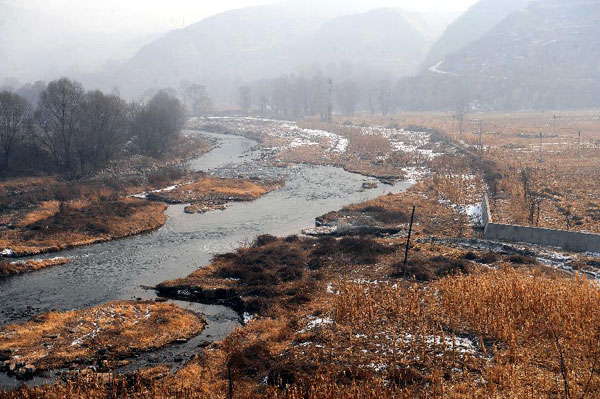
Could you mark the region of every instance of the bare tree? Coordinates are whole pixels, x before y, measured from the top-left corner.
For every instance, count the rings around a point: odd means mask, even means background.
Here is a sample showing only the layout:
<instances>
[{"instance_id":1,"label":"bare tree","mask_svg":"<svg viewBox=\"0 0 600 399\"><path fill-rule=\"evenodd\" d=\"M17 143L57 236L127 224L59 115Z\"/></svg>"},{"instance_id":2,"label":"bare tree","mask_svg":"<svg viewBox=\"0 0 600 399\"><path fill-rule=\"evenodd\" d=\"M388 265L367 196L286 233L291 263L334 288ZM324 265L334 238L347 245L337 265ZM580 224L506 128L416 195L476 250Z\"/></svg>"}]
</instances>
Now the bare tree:
<instances>
[{"instance_id":1,"label":"bare tree","mask_svg":"<svg viewBox=\"0 0 600 399\"><path fill-rule=\"evenodd\" d=\"M127 139L128 123L128 105L120 98L114 95L106 95L99 91L93 91L86 94L80 108L79 116L80 122L80 131L75 140L75 146L81 174L85 173L86 163L95 169L104 165L118 156L119 149L124 145Z\"/></svg>"},{"instance_id":2,"label":"bare tree","mask_svg":"<svg viewBox=\"0 0 600 399\"><path fill-rule=\"evenodd\" d=\"M186 95L183 97L188 99L187 100L189 104L189 108L193 116L203 116L209 114L211 111L212 106L212 102L207 93L206 87L202 85L196 84L190 84L186 89Z\"/></svg>"},{"instance_id":3,"label":"bare tree","mask_svg":"<svg viewBox=\"0 0 600 399\"><path fill-rule=\"evenodd\" d=\"M390 111L392 101L392 97L391 84L388 80L380 80L376 85L376 100L380 111L383 115L387 115Z\"/></svg>"},{"instance_id":4,"label":"bare tree","mask_svg":"<svg viewBox=\"0 0 600 399\"><path fill-rule=\"evenodd\" d=\"M84 91L80 83L64 78L48 83L47 89L42 92L37 110L35 114L35 119L37 123L37 136L41 142L51 153L58 169L69 173L73 172L74 156L74 140L79 131L78 118L79 108L83 99Z\"/></svg>"},{"instance_id":5,"label":"bare tree","mask_svg":"<svg viewBox=\"0 0 600 399\"><path fill-rule=\"evenodd\" d=\"M345 115L349 116L353 116L355 113L361 98L361 93L360 88L356 82L350 80L346 80L336 86L335 91L335 95L336 101L341 110Z\"/></svg>"},{"instance_id":6,"label":"bare tree","mask_svg":"<svg viewBox=\"0 0 600 399\"><path fill-rule=\"evenodd\" d=\"M245 114L246 115L248 115L251 105L251 91L249 87L247 86L242 86L238 88L239 94L239 98L238 102L240 107Z\"/></svg>"},{"instance_id":7,"label":"bare tree","mask_svg":"<svg viewBox=\"0 0 600 399\"><path fill-rule=\"evenodd\" d=\"M46 83L42 81L37 81L32 84L28 83L23 86L17 90L17 94L24 98L34 107L38 104L39 100L40 100L41 94L46 88Z\"/></svg>"},{"instance_id":8,"label":"bare tree","mask_svg":"<svg viewBox=\"0 0 600 399\"><path fill-rule=\"evenodd\" d=\"M17 94L6 91L0 92L0 144L3 154L3 167L6 171L9 167L10 158L14 148L23 139L26 120L30 117L31 111L31 107L27 100Z\"/></svg>"},{"instance_id":9,"label":"bare tree","mask_svg":"<svg viewBox=\"0 0 600 399\"><path fill-rule=\"evenodd\" d=\"M170 149L173 144L180 133L185 121L185 111L180 101L166 92L160 91L154 96L146 106L140 107L135 116L133 126L134 133L138 147L142 153L150 156L157 157L161 156Z\"/></svg>"}]
</instances>

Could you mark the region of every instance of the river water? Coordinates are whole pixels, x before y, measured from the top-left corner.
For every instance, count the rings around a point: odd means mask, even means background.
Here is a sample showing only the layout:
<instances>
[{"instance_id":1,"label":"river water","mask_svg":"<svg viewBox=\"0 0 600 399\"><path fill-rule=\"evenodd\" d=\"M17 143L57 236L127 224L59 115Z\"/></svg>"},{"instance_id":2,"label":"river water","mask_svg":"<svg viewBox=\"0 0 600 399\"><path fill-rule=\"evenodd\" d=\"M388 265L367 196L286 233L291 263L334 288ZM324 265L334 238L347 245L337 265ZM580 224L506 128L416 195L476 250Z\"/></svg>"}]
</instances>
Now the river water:
<instances>
[{"instance_id":1,"label":"river water","mask_svg":"<svg viewBox=\"0 0 600 399\"><path fill-rule=\"evenodd\" d=\"M333 167L304 165L293 165L286 168L274 168L261 161L261 154L255 141L243 137L200 132L186 132L190 134L201 134L219 141L219 147L191 162L190 170L205 171L218 176L253 176L270 177L283 176L286 181L285 186L253 202L232 204L224 211L215 211L200 215L190 215L183 212L184 205L172 205L167 209L168 221L163 227L154 232L125 239L65 251L50 255L72 258L70 264L23 275L0 281L0 325L23 320L37 314L53 310L61 311L88 307L120 299L155 299L155 293L142 287L155 285L165 280L185 277L198 268L208 264L213 255L231 251L244 244L251 242L256 236L267 233L280 236L300 233L302 229L313 226L316 217L350 204L361 202L384 194L404 191L411 184L399 183L394 186L380 184L377 188L363 191L362 184L368 178ZM229 309L221 306L177 303L206 315L209 325L201 339L220 340L239 324L238 314ZM14 385L14 380L0 377L0 387Z\"/></svg>"}]
</instances>

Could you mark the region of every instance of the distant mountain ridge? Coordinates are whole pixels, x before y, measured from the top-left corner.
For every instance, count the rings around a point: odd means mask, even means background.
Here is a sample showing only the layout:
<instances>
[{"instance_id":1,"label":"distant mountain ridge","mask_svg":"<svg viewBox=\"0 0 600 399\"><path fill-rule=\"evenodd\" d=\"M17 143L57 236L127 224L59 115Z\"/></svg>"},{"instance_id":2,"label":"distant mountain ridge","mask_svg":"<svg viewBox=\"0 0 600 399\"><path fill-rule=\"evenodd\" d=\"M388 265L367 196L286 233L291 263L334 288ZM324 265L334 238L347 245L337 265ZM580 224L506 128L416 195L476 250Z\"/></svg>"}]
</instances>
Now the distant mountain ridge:
<instances>
[{"instance_id":1,"label":"distant mountain ridge","mask_svg":"<svg viewBox=\"0 0 600 399\"><path fill-rule=\"evenodd\" d=\"M441 109L468 107L477 109L508 110L535 108L542 109L583 108L600 106L600 0L546 0L532 2L528 7L510 14L482 38L449 55L433 69L421 73L418 77L403 81L399 90L404 108Z\"/></svg>"},{"instance_id":2,"label":"distant mountain ridge","mask_svg":"<svg viewBox=\"0 0 600 399\"><path fill-rule=\"evenodd\" d=\"M511 13L528 5L531 0L481 0L470 8L448 27L444 33L433 46L423 64L423 68L428 68L442 61L446 56L459 50L470 43L480 39Z\"/></svg>"},{"instance_id":3,"label":"distant mountain ridge","mask_svg":"<svg viewBox=\"0 0 600 399\"><path fill-rule=\"evenodd\" d=\"M374 71L397 78L415 73L423 60L430 45L430 40L415 28L417 17L410 21L398 10L383 8L357 14L331 17L332 12L317 12L305 7L296 8L300 2L286 2L273 5L255 7L229 11L196 23L181 30L173 31L144 47L128 62L121 67L117 74L120 86L128 93L135 93L146 87L178 87L180 80L198 81L209 85L213 82L222 81L249 81L305 71L322 71L341 79L362 71ZM427 26L421 19L421 25Z\"/></svg>"}]
</instances>

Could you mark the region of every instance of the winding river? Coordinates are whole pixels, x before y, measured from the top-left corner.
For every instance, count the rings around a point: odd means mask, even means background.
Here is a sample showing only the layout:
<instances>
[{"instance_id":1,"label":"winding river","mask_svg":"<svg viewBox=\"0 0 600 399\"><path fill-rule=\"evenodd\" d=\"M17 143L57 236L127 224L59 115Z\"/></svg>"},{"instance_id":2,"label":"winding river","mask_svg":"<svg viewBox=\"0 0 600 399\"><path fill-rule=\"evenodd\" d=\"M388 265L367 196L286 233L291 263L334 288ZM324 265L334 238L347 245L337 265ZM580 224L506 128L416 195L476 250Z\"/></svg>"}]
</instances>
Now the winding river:
<instances>
[{"instance_id":1,"label":"winding river","mask_svg":"<svg viewBox=\"0 0 600 399\"><path fill-rule=\"evenodd\" d=\"M256 236L267 233L280 236L300 233L303 228L312 227L316 217L350 204L364 201L391 192L400 192L409 187L410 183L399 183L394 186L380 184L377 188L365 191L361 187L368 178L333 167L297 164L284 168L274 168L261 161L261 153L255 141L243 137L190 131L186 134L201 134L219 141L219 147L189 163L191 170L206 171L218 176L257 175L264 177L284 176L286 183L284 187L253 202L232 204L224 211L216 211L201 215L188 215L183 212L184 205L172 205L167 209L168 222L155 232L121 240L68 250L52 255L73 258L69 264L10 278L0 282L0 325L23 320L37 314L53 310L61 311L92 306L120 299L155 299L155 293L142 287L155 285L165 280L187 276L197 268L209 263L214 254L232 251L241 245L251 242ZM191 353L195 345L204 340L218 340L229 334L239 323L238 315L226 307L176 302L177 304L205 314L209 325L200 337L176 348L167 348L160 356L180 357L182 353ZM0 387L14 386L16 381L3 375L0 378ZM142 356L145 362L152 362L156 354L147 354Z\"/></svg>"}]
</instances>

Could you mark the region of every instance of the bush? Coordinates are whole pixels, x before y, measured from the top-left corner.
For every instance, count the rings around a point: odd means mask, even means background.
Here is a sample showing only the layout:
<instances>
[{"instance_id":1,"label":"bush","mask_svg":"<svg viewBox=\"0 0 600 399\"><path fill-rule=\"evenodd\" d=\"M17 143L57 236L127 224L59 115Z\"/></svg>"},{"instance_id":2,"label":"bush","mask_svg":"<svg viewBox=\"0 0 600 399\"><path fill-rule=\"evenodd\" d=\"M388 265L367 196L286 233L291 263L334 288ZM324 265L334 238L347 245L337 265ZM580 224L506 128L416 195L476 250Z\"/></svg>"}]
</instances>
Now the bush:
<instances>
[{"instance_id":1,"label":"bush","mask_svg":"<svg viewBox=\"0 0 600 399\"><path fill-rule=\"evenodd\" d=\"M372 217L379 222L388 224L392 224L407 223L410 219L409 215L401 211L391 211L379 206L369 206L359 210L360 213L368 214Z\"/></svg>"},{"instance_id":2,"label":"bush","mask_svg":"<svg viewBox=\"0 0 600 399\"><path fill-rule=\"evenodd\" d=\"M437 256L427 259L417 258L409 260L408 264L400 263L395 264L394 267L397 271L392 277L406 278L410 279L413 278L417 281L424 282L452 275L461 274L466 274L469 270L467 261L463 259L448 258L443 256Z\"/></svg>"},{"instance_id":3,"label":"bush","mask_svg":"<svg viewBox=\"0 0 600 399\"><path fill-rule=\"evenodd\" d=\"M496 253L490 251L485 254L480 258L479 262L483 264L489 265L497 262L501 259L500 258Z\"/></svg>"},{"instance_id":4,"label":"bush","mask_svg":"<svg viewBox=\"0 0 600 399\"><path fill-rule=\"evenodd\" d=\"M277 237L274 236L269 234L265 234L267 235L262 235L257 237L254 242L252 246L252 247L257 248L262 247L275 242L277 241Z\"/></svg>"},{"instance_id":5,"label":"bush","mask_svg":"<svg viewBox=\"0 0 600 399\"><path fill-rule=\"evenodd\" d=\"M381 244L373 239L366 237L346 237L339 241L338 246L341 253L352 256L352 260L356 263L371 264L376 263L379 256L382 255L394 253L396 251L396 247L389 246Z\"/></svg>"},{"instance_id":6,"label":"bush","mask_svg":"<svg viewBox=\"0 0 600 399\"><path fill-rule=\"evenodd\" d=\"M535 259L527 256L517 255L513 255L509 257L509 262L513 264L522 264L527 265L536 264L537 262Z\"/></svg>"}]
</instances>

